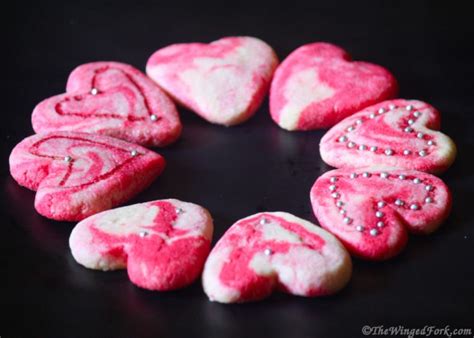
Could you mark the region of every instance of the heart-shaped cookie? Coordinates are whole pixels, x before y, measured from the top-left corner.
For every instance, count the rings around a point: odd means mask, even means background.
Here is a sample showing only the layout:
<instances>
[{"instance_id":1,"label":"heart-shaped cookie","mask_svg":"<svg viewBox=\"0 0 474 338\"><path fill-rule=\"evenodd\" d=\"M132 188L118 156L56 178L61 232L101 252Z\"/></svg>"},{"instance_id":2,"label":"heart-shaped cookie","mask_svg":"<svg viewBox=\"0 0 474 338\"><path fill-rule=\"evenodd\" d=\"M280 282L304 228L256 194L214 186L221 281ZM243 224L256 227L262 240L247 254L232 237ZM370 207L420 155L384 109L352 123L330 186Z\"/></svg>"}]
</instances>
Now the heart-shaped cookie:
<instances>
[{"instance_id":1,"label":"heart-shaped cookie","mask_svg":"<svg viewBox=\"0 0 474 338\"><path fill-rule=\"evenodd\" d=\"M334 45L326 43L311 43L298 48L289 55L280 65L275 72L270 91L270 110L273 120L281 127L288 130L310 130L330 127L346 117L363 108L378 102L394 97L398 89L396 78L387 70L380 66L366 62L352 61L350 55L342 49Z\"/></svg>"},{"instance_id":2,"label":"heart-shaped cookie","mask_svg":"<svg viewBox=\"0 0 474 338\"><path fill-rule=\"evenodd\" d=\"M438 173L447 169L455 159L456 151L455 145L451 139L443 133L436 131L440 126L440 117L438 111L428 104L420 101L399 99L383 102L367 108L343 120L326 133L320 143L320 151L322 159L330 165L339 168L362 167L372 165L383 165L429 172Z\"/></svg>"},{"instance_id":3,"label":"heart-shaped cookie","mask_svg":"<svg viewBox=\"0 0 474 338\"><path fill-rule=\"evenodd\" d=\"M13 150L10 156L10 173L19 184L37 192L35 199L35 207L38 212L46 217L57 220L74 221L81 220L88 216L121 204L148 186L163 170L165 162L163 157L140 146L106 136L75 132L54 132L30 136L19 143Z\"/></svg>"},{"instance_id":4,"label":"heart-shaped cookie","mask_svg":"<svg viewBox=\"0 0 474 338\"><path fill-rule=\"evenodd\" d=\"M258 300L268 296L276 289L296 295L312 297L331 294L336 292L346 285L351 276L352 268L350 256L336 238L316 225L284 212L263 212L240 220L230 227L212 250L206 262L203 274L203 283L204 289L210 300L224 303L241 302Z\"/></svg>"},{"instance_id":5,"label":"heart-shaped cookie","mask_svg":"<svg viewBox=\"0 0 474 338\"><path fill-rule=\"evenodd\" d=\"M243 122L252 116L261 103L265 95L274 71L278 63L276 55L270 46L261 40L251 37L226 37L208 44L198 43L174 44L156 51L148 60L146 71L151 78L182 105L193 111L210 122L230 126Z\"/></svg>"},{"instance_id":6,"label":"heart-shaped cookie","mask_svg":"<svg viewBox=\"0 0 474 338\"><path fill-rule=\"evenodd\" d=\"M35 107L32 116L33 129L38 133L63 130L96 133L116 137L131 142L147 146L164 146L173 142L179 137L182 128L180 120L174 104L158 86L141 72L130 65L114 62L95 62L82 65L73 70L69 77L65 94L54 96L43 101Z\"/></svg>"},{"instance_id":7,"label":"heart-shaped cookie","mask_svg":"<svg viewBox=\"0 0 474 338\"><path fill-rule=\"evenodd\" d=\"M446 185L438 177L419 171L384 167L369 167L358 169L340 169L329 171L317 179L310 193L313 210L321 225L339 238L351 253L365 259L378 260L390 258L401 251L407 240L407 233L430 233L437 229L449 214L451 203L451 195Z\"/></svg>"},{"instance_id":8,"label":"heart-shaped cookie","mask_svg":"<svg viewBox=\"0 0 474 338\"><path fill-rule=\"evenodd\" d=\"M72 232L69 241L72 254L76 261L87 268L107 271L126 268L131 281L140 287L152 290L171 290L187 286L199 277L210 249L213 230L213 221L207 210L195 204L188 203L173 199L167 199L132 205L106 211L92 216L78 223Z\"/></svg>"}]
</instances>

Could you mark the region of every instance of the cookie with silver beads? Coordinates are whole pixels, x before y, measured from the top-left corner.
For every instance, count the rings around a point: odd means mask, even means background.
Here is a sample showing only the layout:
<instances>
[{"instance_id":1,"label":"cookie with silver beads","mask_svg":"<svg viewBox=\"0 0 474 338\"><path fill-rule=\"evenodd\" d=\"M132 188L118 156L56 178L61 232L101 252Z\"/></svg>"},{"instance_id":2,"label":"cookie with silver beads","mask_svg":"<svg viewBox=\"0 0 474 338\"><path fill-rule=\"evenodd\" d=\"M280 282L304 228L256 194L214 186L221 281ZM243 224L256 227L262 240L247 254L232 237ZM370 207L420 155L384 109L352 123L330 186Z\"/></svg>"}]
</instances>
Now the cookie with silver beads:
<instances>
[{"instance_id":1,"label":"cookie with silver beads","mask_svg":"<svg viewBox=\"0 0 474 338\"><path fill-rule=\"evenodd\" d=\"M446 135L439 131L440 127L440 113L432 106L422 101L397 99L382 102L366 108L343 120L328 131L320 141L320 153L323 160L328 164L334 167L340 168L359 167L371 165L384 165L436 173L444 172L454 161L456 154L456 147L453 141Z\"/></svg>"},{"instance_id":2,"label":"cookie with silver beads","mask_svg":"<svg viewBox=\"0 0 474 338\"><path fill-rule=\"evenodd\" d=\"M267 297L273 292L279 290L295 295L309 297L316 297L335 293L345 286L351 277L352 267L350 256L342 244L330 233L307 221L285 212L263 212L246 217L233 224L220 239L212 250L205 264L202 278L204 290L210 300L222 303L230 303L254 301Z\"/></svg>"},{"instance_id":3,"label":"cookie with silver beads","mask_svg":"<svg viewBox=\"0 0 474 338\"><path fill-rule=\"evenodd\" d=\"M126 269L131 282L144 289L163 291L172 290L184 287L195 281L200 275L205 261L209 253L213 231L213 224L212 217L206 209L198 205L174 199L166 199L131 205L101 212L85 219L77 224L70 235L69 242L72 254L75 260L86 268L104 271L122 269Z\"/></svg>"},{"instance_id":4,"label":"cookie with silver beads","mask_svg":"<svg viewBox=\"0 0 474 338\"><path fill-rule=\"evenodd\" d=\"M32 115L32 124L35 132L40 133L55 131L70 131L87 132L116 137L127 141L150 147L160 147L165 146L177 140L181 133L182 127L178 113L172 100L148 77L133 66L117 62L93 62L77 66L69 76L65 93L53 96L42 101L34 109Z\"/></svg>"},{"instance_id":5,"label":"cookie with silver beads","mask_svg":"<svg viewBox=\"0 0 474 338\"><path fill-rule=\"evenodd\" d=\"M442 180L435 176L424 172L388 167L379 166L356 169L338 169L327 172L318 178L311 189L310 196L312 207L315 215L323 228L329 231L339 238L353 255L370 260L383 260L397 255L404 248L409 233L420 234L428 234L436 230L447 217L450 211L452 200L451 193Z\"/></svg>"},{"instance_id":6,"label":"cookie with silver beads","mask_svg":"<svg viewBox=\"0 0 474 338\"><path fill-rule=\"evenodd\" d=\"M86 133L59 131L50 133L38 134L28 137L15 146L10 156L10 171L13 178L21 185L29 189L37 191L35 199L35 209L42 215L51 219L67 221L79 221L91 215L111 208L120 205L144 189L163 171L165 164L164 158L158 154L138 145L107 136Z\"/></svg>"}]
</instances>

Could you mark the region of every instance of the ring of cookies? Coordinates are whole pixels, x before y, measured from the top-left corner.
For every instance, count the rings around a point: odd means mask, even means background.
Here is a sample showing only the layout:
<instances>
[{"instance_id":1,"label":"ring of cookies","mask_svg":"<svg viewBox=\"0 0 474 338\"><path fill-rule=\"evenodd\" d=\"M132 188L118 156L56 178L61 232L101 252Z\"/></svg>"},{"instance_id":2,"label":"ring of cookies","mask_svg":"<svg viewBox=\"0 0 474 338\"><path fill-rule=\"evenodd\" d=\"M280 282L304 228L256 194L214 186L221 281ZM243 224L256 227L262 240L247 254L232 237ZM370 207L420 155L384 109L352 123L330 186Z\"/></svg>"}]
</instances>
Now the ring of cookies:
<instances>
[{"instance_id":1,"label":"ring of cookies","mask_svg":"<svg viewBox=\"0 0 474 338\"><path fill-rule=\"evenodd\" d=\"M427 102L397 98L398 86L396 79L386 68L368 62L354 61L344 49L328 43L312 43L299 47L280 63L274 50L266 43L254 37L228 37L209 43L191 43L175 44L159 49L148 60L145 74L130 65L117 62L95 62L81 65L72 71L67 81L66 92L46 99L34 107L31 123L36 134L23 139L12 151L9 160L11 174L18 184L36 192L35 209L43 216L54 220L79 222L72 231L69 242L73 258L86 268L101 270L127 269L130 281L141 288L162 291L186 287L202 276L203 289L211 301L230 303L261 300L276 290L299 296L314 297L335 294L349 282L352 272L351 255L364 259L379 261L396 256L404 247L410 234L428 234L436 230L449 215L452 199L449 189L441 179L433 175L446 171L456 158L456 147L452 140L440 131L440 113ZM165 147L180 138L182 126L175 104L185 107L211 123L227 126L243 123L255 114L269 91L270 116L278 126L289 131L330 128L320 141L320 154L324 162L336 168L317 178L310 192L309 200L321 227L286 212L264 212L242 218L231 225L212 249L213 221L209 211L198 205L173 199L159 200L119 207L152 183L164 171L165 159L147 147Z\"/></svg>"}]
</instances>

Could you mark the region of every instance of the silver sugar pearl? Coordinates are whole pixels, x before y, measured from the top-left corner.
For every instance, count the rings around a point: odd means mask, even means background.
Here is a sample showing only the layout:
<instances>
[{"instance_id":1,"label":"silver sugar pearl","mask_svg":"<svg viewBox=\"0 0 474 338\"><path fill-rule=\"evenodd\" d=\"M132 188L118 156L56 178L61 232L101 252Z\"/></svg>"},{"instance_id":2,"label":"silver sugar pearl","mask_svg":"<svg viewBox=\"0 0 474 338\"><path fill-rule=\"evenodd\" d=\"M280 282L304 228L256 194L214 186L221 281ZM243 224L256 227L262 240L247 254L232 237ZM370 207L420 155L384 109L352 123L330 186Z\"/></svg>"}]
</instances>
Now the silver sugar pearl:
<instances>
[{"instance_id":1,"label":"silver sugar pearl","mask_svg":"<svg viewBox=\"0 0 474 338\"><path fill-rule=\"evenodd\" d=\"M360 145L358 149L362 151L363 151L367 149L367 146L365 145Z\"/></svg>"},{"instance_id":2,"label":"silver sugar pearl","mask_svg":"<svg viewBox=\"0 0 474 338\"><path fill-rule=\"evenodd\" d=\"M387 204L383 201L379 201L377 204L378 207L381 208L385 206Z\"/></svg>"},{"instance_id":3,"label":"silver sugar pearl","mask_svg":"<svg viewBox=\"0 0 474 338\"><path fill-rule=\"evenodd\" d=\"M180 208L176 208L175 211L177 214L180 214L184 212L184 210Z\"/></svg>"},{"instance_id":4,"label":"silver sugar pearl","mask_svg":"<svg viewBox=\"0 0 474 338\"><path fill-rule=\"evenodd\" d=\"M385 179L389 177L389 174L386 172L381 172L380 175L380 177Z\"/></svg>"},{"instance_id":5,"label":"silver sugar pearl","mask_svg":"<svg viewBox=\"0 0 474 338\"><path fill-rule=\"evenodd\" d=\"M344 204L344 202L343 202L339 200L339 202L338 200L336 204L337 206L338 207L342 207Z\"/></svg>"},{"instance_id":6,"label":"silver sugar pearl","mask_svg":"<svg viewBox=\"0 0 474 338\"><path fill-rule=\"evenodd\" d=\"M154 114L152 114L151 116L150 114L150 119L153 121L155 121L159 118Z\"/></svg>"},{"instance_id":7,"label":"silver sugar pearl","mask_svg":"<svg viewBox=\"0 0 474 338\"><path fill-rule=\"evenodd\" d=\"M433 140L429 140L427 143L428 147L429 146L435 145L434 144Z\"/></svg>"},{"instance_id":8,"label":"silver sugar pearl","mask_svg":"<svg viewBox=\"0 0 474 338\"><path fill-rule=\"evenodd\" d=\"M409 125L412 125L415 121L411 119L409 119L408 122Z\"/></svg>"},{"instance_id":9,"label":"silver sugar pearl","mask_svg":"<svg viewBox=\"0 0 474 338\"><path fill-rule=\"evenodd\" d=\"M404 155L410 155L411 153L411 151L407 149L406 148L403 152Z\"/></svg>"},{"instance_id":10,"label":"silver sugar pearl","mask_svg":"<svg viewBox=\"0 0 474 338\"><path fill-rule=\"evenodd\" d=\"M355 128L353 126L349 126L347 129L348 132L350 132L354 130Z\"/></svg>"},{"instance_id":11,"label":"silver sugar pearl","mask_svg":"<svg viewBox=\"0 0 474 338\"><path fill-rule=\"evenodd\" d=\"M412 114L417 118L421 116L421 113L418 111L416 111Z\"/></svg>"},{"instance_id":12,"label":"silver sugar pearl","mask_svg":"<svg viewBox=\"0 0 474 338\"><path fill-rule=\"evenodd\" d=\"M269 221L265 218L261 218L259 222L261 225L264 225L269 223Z\"/></svg>"},{"instance_id":13,"label":"silver sugar pearl","mask_svg":"<svg viewBox=\"0 0 474 338\"><path fill-rule=\"evenodd\" d=\"M336 185L330 185L329 188L330 191L332 191L336 190Z\"/></svg>"},{"instance_id":14,"label":"silver sugar pearl","mask_svg":"<svg viewBox=\"0 0 474 338\"><path fill-rule=\"evenodd\" d=\"M418 132L416 136L418 137L416 138L422 139L424 136L424 134L420 132L419 133Z\"/></svg>"},{"instance_id":15,"label":"silver sugar pearl","mask_svg":"<svg viewBox=\"0 0 474 338\"><path fill-rule=\"evenodd\" d=\"M352 219L348 217L344 217L343 222L346 224L350 224L352 221Z\"/></svg>"},{"instance_id":16,"label":"silver sugar pearl","mask_svg":"<svg viewBox=\"0 0 474 338\"><path fill-rule=\"evenodd\" d=\"M369 116L369 118L374 119L375 118L375 114L373 113L372 112Z\"/></svg>"},{"instance_id":17,"label":"silver sugar pearl","mask_svg":"<svg viewBox=\"0 0 474 338\"><path fill-rule=\"evenodd\" d=\"M381 228L385 226L384 222L382 221L378 221L377 223L377 227Z\"/></svg>"},{"instance_id":18,"label":"silver sugar pearl","mask_svg":"<svg viewBox=\"0 0 474 338\"><path fill-rule=\"evenodd\" d=\"M374 152L377 151L378 147L376 146L371 146L370 149L370 151Z\"/></svg>"},{"instance_id":19,"label":"silver sugar pearl","mask_svg":"<svg viewBox=\"0 0 474 338\"><path fill-rule=\"evenodd\" d=\"M360 119L358 119L354 122L358 125L362 124L362 120Z\"/></svg>"},{"instance_id":20,"label":"silver sugar pearl","mask_svg":"<svg viewBox=\"0 0 474 338\"><path fill-rule=\"evenodd\" d=\"M431 191L433 187L432 185L426 185L425 188L426 191Z\"/></svg>"},{"instance_id":21,"label":"silver sugar pearl","mask_svg":"<svg viewBox=\"0 0 474 338\"><path fill-rule=\"evenodd\" d=\"M406 175L402 174L400 174L399 177L400 180L402 180L406 179Z\"/></svg>"},{"instance_id":22,"label":"silver sugar pearl","mask_svg":"<svg viewBox=\"0 0 474 338\"><path fill-rule=\"evenodd\" d=\"M90 92L92 95L97 95L98 93L98 89L96 88L92 88Z\"/></svg>"},{"instance_id":23,"label":"silver sugar pearl","mask_svg":"<svg viewBox=\"0 0 474 338\"><path fill-rule=\"evenodd\" d=\"M138 151L136 150L132 150L131 152L131 156L134 157L138 155Z\"/></svg>"},{"instance_id":24,"label":"silver sugar pearl","mask_svg":"<svg viewBox=\"0 0 474 338\"><path fill-rule=\"evenodd\" d=\"M345 136L341 136L339 139L339 142L346 142L347 141L347 137L344 135Z\"/></svg>"},{"instance_id":25,"label":"silver sugar pearl","mask_svg":"<svg viewBox=\"0 0 474 338\"><path fill-rule=\"evenodd\" d=\"M380 211L377 211L375 214L376 217L378 218L382 218L384 215L384 213Z\"/></svg>"},{"instance_id":26,"label":"silver sugar pearl","mask_svg":"<svg viewBox=\"0 0 474 338\"><path fill-rule=\"evenodd\" d=\"M332 197L336 199L340 197L340 194L336 192L333 192L331 195Z\"/></svg>"},{"instance_id":27,"label":"silver sugar pearl","mask_svg":"<svg viewBox=\"0 0 474 338\"><path fill-rule=\"evenodd\" d=\"M413 105L408 105L404 108L406 108L406 110L411 111L413 109Z\"/></svg>"},{"instance_id":28,"label":"silver sugar pearl","mask_svg":"<svg viewBox=\"0 0 474 338\"><path fill-rule=\"evenodd\" d=\"M146 237L148 234L148 232L146 231L140 231L139 234L140 237Z\"/></svg>"},{"instance_id":29,"label":"silver sugar pearl","mask_svg":"<svg viewBox=\"0 0 474 338\"><path fill-rule=\"evenodd\" d=\"M330 180L331 183L334 183L338 180L337 177L331 177Z\"/></svg>"},{"instance_id":30,"label":"silver sugar pearl","mask_svg":"<svg viewBox=\"0 0 474 338\"><path fill-rule=\"evenodd\" d=\"M425 199L425 203L432 203L433 201L434 200L430 197L426 197Z\"/></svg>"},{"instance_id":31,"label":"silver sugar pearl","mask_svg":"<svg viewBox=\"0 0 474 338\"><path fill-rule=\"evenodd\" d=\"M419 156L423 157L427 155L427 152L425 150L421 150L418 154L419 154Z\"/></svg>"},{"instance_id":32,"label":"silver sugar pearl","mask_svg":"<svg viewBox=\"0 0 474 338\"><path fill-rule=\"evenodd\" d=\"M415 178L414 180L413 178L413 183L418 184L422 182L421 179L417 178Z\"/></svg>"},{"instance_id":33,"label":"silver sugar pearl","mask_svg":"<svg viewBox=\"0 0 474 338\"><path fill-rule=\"evenodd\" d=\"M386 155L389 156L393 155L393 150L391 149L386 149L385 152Z\"/></svg>"},{"instance_id":34,"label":"silver sugar pearl","mask_svg":"<svg viewBox=\"0 0 474 338\"><path fill-rule=\"evenodd\" d=\"M418 204L411 204L410 207L411 210L418 210L419 208Z\"/></svg>"},{"instance_id":35,"label":"silver sugar pearl","mask_svg":"<svg viewBox=\"0 0 474 338\"><path fill-rule=\"evenodd\" d=\"M264 251L264 254L267 256L269 256L273 254L273 252L270 248L266 248Z\"/></svg>"},{"instance_id":36,"label":"silver sugar pearl","mask_svg":"<svg viewBox=\"0 0 474 338\"><path fill-rule=\"evenodd\" d=\"M66 162L71 162L72 161L72 157L68 155L66 156L65 156L63 160Z\"/></svg>"},{"instance_id":37,"label":"silver sugar pearl","mask_svg":"<svg viewBox=\"0 0 474 338\"><path fill-rule=\"evenodd\" d=\"M341 208L339 212L341 215L345 215L346 214L346 210L342 209Z\"/></svg>"},{"instance_id":38,"label":"silver sugar pearl","mask_svg":"<svg viewBox=\"0 0 474 338\"><path fill-rule=\"evenodd\" d=\"M378 111L379 114L382 114L386 112L384 108L379 108Z\"/></svg>"},{"instance_id":39,"label":"silver sugar pearl","mask_svg":"<svg viewBox=\"0 0 474 338\"><path fill-rule=\"evenodd\" d=\"M365 178L368 178L372 175L368 172L365 172L361 175Z\"/></svg>"},{"instance_id":40,"label":"silver sugar pearl","mask_svg":"<svg viewBox=\"0 0 474 338\"><path fill-rule=\"evenodd\" d=\"M407 127L403 130L407 133L409 133L413 132L413 128L409 127Z\"/></svg>"},{"instance_id":41,"label":"silver sugar pearl","mask_svg":"<svg viewBox=\"0 0 474 338\"><path fill-rule=\"evenodd\" d=\"M369 233L370 233L371 236L376 236L380 233L379 232L377 229L373 228L372 228Z\"/></svg>"},{"instance_id":42,"label":"silver sugar pearl","mask_svg":"<svg viewBox=\"0 0 474 338\"><path fill-rule=\"evenodd\" d=\"M365 231L364 230L364 227L360 225L359 225L355 227L356 231L361 232Z\"/></svg>"},{"instance_id":43,"label":"silver sugar pearl","mask_svg":"<svg viewBox=\"0 0 474 338\"><path fill-rule=\"evenodd\" d=\"M353 148L355 145L355 143L351 141L347 144L348 148Z\"/></svg>"},{"instance_id":44,"label":"silver sugar pearl","mask_svg":"<svg viewBox=\"0 0 474 338\"><path fill-rule=\"evenodd\" d=\"M403 206L404 204L404 202L400 199L396 199L395 201L395 205L399 206Z\"/></svg>"},{"instance_id":45,"label":"silver sugar pearl","mask_svg":"<svg viewBox=\"0 0 474 338\"><path fill-rule=\"evenodd\" d=\"M358 175L355 173L351 173L350 176L351 179L353 179L357 178Z\"/></svg>"},{"instance_id":46,"label":"silver sugar pearl","mask_svg":"<svg viewBox=\"0 0 474 338\"><path fill-rule=\"evenodd\" d=\"M393 104L390 104L389 107L390 110L395 110L393 109L397 108L397 106Z\"/></svg>"}]
</instances>

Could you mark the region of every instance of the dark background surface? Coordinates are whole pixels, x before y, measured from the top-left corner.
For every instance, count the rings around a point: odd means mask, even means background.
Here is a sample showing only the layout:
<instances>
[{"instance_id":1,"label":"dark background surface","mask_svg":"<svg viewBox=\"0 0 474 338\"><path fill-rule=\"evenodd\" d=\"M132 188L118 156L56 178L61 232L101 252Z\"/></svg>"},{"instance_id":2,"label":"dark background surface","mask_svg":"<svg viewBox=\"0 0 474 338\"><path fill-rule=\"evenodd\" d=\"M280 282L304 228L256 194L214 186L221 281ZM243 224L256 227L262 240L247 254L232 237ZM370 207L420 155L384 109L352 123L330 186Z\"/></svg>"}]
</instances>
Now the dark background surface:
<instances>
[{"instance_id":1,"label":"dark background surface","mask_svg":"<svg viewBox=\"0 0 474 338\"><path fill-rule=\"evenodd\" d=\"M283 6L275 2L266 5L226 3L218 7L174 2L101 2L70 4L41 1L32 6L16 1L13 10L2 10L3 60L0 187L2 212L0 241L1 295L0 336L73 337L264 337L359 337L362 325L401 325L412 328L428 325L474 328L473 200L474 110L473 84L474 72L474 31L469 9L426 2L334 2L304 6L291 2ZM8 154L17 142L32 133L29 114L40 100L63 91L68 74L75 66L89 61L114 60L129 63L143 70L148 56L157 49L175 42L210 41L228 35L254 35L272 44L281 60L301 44L317 41L329 41L343 46L357 59L378 63L390 69L400 79L401 97L423 99L442 111L442 130L456 141L459 152L455 165L442 177L453 190L454 204L451 216L439 231L428 237L411 237L407 248L400 256L387 262L373 264L355 259L353 279L339 295L320 299L307 299L277 294L262 302L240 305L219 305L208 301L199 282L181 291L161 293L144 291L133 286L123 271L106 273L87 270L74 262L68 247L68 236L74 224L51 221L38 215L33 208L34 193L18 186L8 173ZM319 158L318 143L324 131L289 133L278 128L270 119L266 100L253 119L240 126L227 128L211 125L187 111L180 109L184 127L183 137L171 147L158 151L166 157L168 166L164 174L132 202L172 197L201 204L210 210L215 220L215 242L235 220L262 210L281 210L314 221L309 202L309 189L316 178L329 168Z\"/></svg>"}]
</instances>

